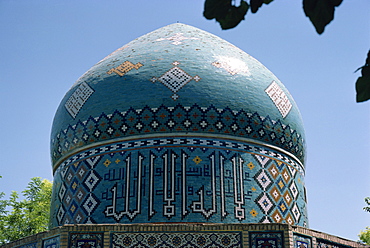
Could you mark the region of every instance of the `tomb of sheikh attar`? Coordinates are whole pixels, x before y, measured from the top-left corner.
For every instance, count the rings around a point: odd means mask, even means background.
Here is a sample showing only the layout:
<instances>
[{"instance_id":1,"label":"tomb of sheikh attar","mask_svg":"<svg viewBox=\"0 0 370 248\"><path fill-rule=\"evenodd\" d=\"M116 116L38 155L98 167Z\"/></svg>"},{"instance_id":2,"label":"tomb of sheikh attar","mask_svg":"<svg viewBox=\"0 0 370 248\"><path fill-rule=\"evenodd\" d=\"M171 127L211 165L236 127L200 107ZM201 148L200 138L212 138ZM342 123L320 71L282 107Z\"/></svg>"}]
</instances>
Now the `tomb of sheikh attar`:
<instances>
[{"instance_id":1,"label":"tomb of sheikh attar","mask_svg":"<svg viewBox=\"0 0 370 248\"><path fill-rule=\"evenodd\" d=\"M278 78L258 61L243 51L217 36L187 25L176 23L159 29L138 38L118 49L103 59L81 76L64 96L54 117L51 135L51 153L54 178L51 206L50 230L8 244L3 247L41 248L78 247L118 247L165 248L268 247L280 248L285 247L368 247L356 242L309 229L305 181L305 133L299 109L288 91Z\"/></svg>"}]
</instances>

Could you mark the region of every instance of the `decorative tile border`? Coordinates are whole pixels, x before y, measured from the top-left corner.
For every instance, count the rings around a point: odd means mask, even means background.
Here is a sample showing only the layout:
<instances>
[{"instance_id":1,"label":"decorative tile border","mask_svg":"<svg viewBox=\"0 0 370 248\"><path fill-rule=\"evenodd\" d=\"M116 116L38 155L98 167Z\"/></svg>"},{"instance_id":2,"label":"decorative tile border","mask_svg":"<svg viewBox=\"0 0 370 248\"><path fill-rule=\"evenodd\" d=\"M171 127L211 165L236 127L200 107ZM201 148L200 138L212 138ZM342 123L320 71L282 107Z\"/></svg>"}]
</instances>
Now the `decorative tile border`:
<instances>
[{"instance_id":1,"label":"decorative tile border","mask_svg":"<svg viewBox=\"0 0 370 248\"><path fill-rule=\"evenodd\" d=\"M169 248L182 247L187 247L222 248L242 248L242 236L241 232L171 232L143 232L139 233L111 233L111 243L112 247L121 248L141 247L144 248L156 248L165 247Z\"/></svg>"},{"instance_id":2,"label":"decorative tile border","mask_svg":"<svg viewBox=\"0 0 370 248\"><path fill-rule=\"evenodd\" d=\"M196 105L187 107L179 104L174 107L169 107L161 106L157 108L130 109L124 112L115 112L111 114L103 114L97 117L91 117L84 121L78 121L76 125L69 126L55 135L52 140L52 158L54 164L60 157L77 148L98 142L123 137L152 134L189 133L220 134L243 138L247 138L259 141L279 147L295 155L302 162L304 162L304 155L305 142L300 134L289 126L284 125L280 120L271 120L268 116L264 117L256 113L248 113L242 110L236 111L229 109L218 109L213 106L205 107L200 107Z\"/></svg>"},{"instance_id":3,"label":"decorative tile border","mask_svg":"<svg viewBox=\"0 0 370 248\"><path fill-rule=\"evenodd\" d=\"M104 234L101 232L76 232L73 232L69 233L69 238L68 247L71 248L87 248L85 247L94 248L101 248L103 247L104 239Z\"/></svg>"},{"instance_id":4,"label":"decorative tile border","mask_svg":"<svg viewBox=\"0 0 370 248\"><path fill-rule=\"evenodd\" d=\"M284 237L283 232L271 232L265 231L267 232L249 232L249 239L250 247L253 248L263 248L267 247L280 248L284 248Z\"/></svg>"},{"instance_id":5,"label":"decorative tile border","mask_svg":"<svg viewBox=\"0 0 370 248\"><path fill-rule=\"evenodd\" d=\"M222 140L221 138L217 140L209 138L195 137L173 137L137 139L130 140L122 142L113 143L88 150L77 154L63 161L60 166L61 170L67 165L78 162L80 160L95 156L114 152L118 152L122 150L129 149L155 148L164 147L173 147L174 145L178 147L184 146L185 147L190 145L209 148L222 149L229 149L238 150L242 152L251 152L278 159L288 163L296 170L300 172L304 177L305 171L303 165L291 157L282 154L274 150L265 148L261 146L228 140Z\"/></svg>"},{"instance_id":6,"label":"decorative tile border","mask_svg":"<svg viewBox=\"0 0 370 248\"><path fill-rule=\"evenodd\" d=\"M249 223L286 223L304 226L306 220L303 184L304 170L296 160L265 147L236 141L196 137L170 137L162 138L138 139L115 143L83 151L65 160L56 171L54 179L58 186L55 190L54 202L56 210L53 214L56 221L53 225L94 223L126 223L127 221L136 223L159 222L165 218L172 222L223 221Z\"/></svg>"},{"instance_id":7,"label":"decorative tile border","mask_svg":"<svg viewBox=\"0 0 370 248\"><path fill-rule=\"evenodd\" d=\"M311 237L299 235L300 234L293 233L293 238L294 248L312 248L312 241Z\"/></svg>"}]
</instances>

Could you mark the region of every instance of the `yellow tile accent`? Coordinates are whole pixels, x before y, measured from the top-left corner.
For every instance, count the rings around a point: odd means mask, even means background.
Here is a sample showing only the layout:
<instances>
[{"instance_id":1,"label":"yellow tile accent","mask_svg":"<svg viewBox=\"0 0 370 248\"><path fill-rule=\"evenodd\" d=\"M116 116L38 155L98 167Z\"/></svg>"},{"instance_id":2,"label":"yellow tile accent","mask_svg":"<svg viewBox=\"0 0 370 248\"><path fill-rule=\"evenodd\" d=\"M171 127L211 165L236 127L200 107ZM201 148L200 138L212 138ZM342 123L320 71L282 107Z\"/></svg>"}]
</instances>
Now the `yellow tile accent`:
<instances>
[{"instance_id":1,"label":"yellow tile accent","mask_svg":"<svg viewBox=\"0 0 370 248\"><path fill-rule=\"evenodd\" d=\"M144 65L139 62L135 64L132 63L128 61L126 61L124 62L115 68L110 69L107 73L108 74L116 73L118 75L122 77L124 75L128 72L134 69L138 70L139 68L143 66Z\"/></svg>"},{"instance_id":2,"label":"yellow tile accent","mask_svg":"<svg viewBox=\"0 0 370 248\"><path fill-rule=\"evenodd\" d=\"M106 159L104 163L103 163L107 168L111 163L111 161L107 159Z\"/></svg>"},{"instance_id":3,"label":"yellow tile accent","mask_svg":"<svg viewBox=\"0 0 370 248\"><path fill-rule=\"evenodd\" d=\"M280 180L278 184L281 189L284 187L284 183Z\"/></svg>"},{"instance_id":4,"label":"yellow tile accent","mask_svg":"<svg viewBox=\"0 0 370 248\"><path fill-rule=\"evenodd\" d=\"M197 164L198 164L203 160L198 156L197 156L192 160Z\"/></svg>"},{"instance_id":5,"label":"yellow tile accent","mask_svg":"<svg viewBox=\"0 0 370 248\"><path fill-rule=\"evenodd\" d=\"M280 209L284 212L286 209L285 205L283 203L280 205Z\"/></svg>"},{"instance_id":6,"label":"yellow tile accent","mask_svg":"<svg viewBox=\"0 0 370 248\"><path fill-rule=\"evenodd\" d=\"M75 190L77 186L78 186L76 182L74 182L72 186L73 189Z\"/></svg>"},{"instance_id":7,"label":"yellow tile accent","mask_svg":"<svg viewBox=\"0 0 370 248\"><path fill-rule=\"evenodd\" d=\"M255 210L253 208L250 212L250 214L254 217L256 217L258 214L259 213Z\"/></svg>"}]
</instances>

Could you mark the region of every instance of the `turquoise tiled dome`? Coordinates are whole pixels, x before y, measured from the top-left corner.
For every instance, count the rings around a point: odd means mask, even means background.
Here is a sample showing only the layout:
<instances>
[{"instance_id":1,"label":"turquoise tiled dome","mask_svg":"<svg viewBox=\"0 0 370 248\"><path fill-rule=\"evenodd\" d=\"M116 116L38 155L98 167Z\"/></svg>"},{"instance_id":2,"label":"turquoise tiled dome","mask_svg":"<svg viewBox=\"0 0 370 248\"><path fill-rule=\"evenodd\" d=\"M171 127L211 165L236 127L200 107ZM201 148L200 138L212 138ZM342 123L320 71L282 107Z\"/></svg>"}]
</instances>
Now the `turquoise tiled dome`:
<instances>
[{"instance_id":1,"label":"turquoise tiled dome","mask_svg":"<svg viewBox=\"0 0 370 248\"><path fill-rule=\"evenodd\" d=\"M184 24L172 24L135 39L106 57L81 76L64 97L55 115L51 137L51 152L55 177L53 226L70 223L150 222L180 222L184 221L197 222L207 221L216 222L275 222L284 221L302 225L306 223L303 179L305 154L304 131L301 116L294 100L279 79L254 58L223 39L201 30ZM236 200L231 200L214 188L220 185L196 185L201 180L208 180L206 176L215 175L211 181L223 177L217 169L212 172L212 163L218 166L224 161L240 180L255 181L249 188L242 188L241 183L235 184L242 194L251 194ZM113 205L104 205L103 202L116 202L120 199L125 202L134 199L142 203L144 198L150 203L146 214L138 210L139 206L126 203L126 209ZM213 200L206 205L190 197L214 192ZM153 192L156 174L165 182L162 189ZM207 160L211 161L202 168L185 168L190 162L199 167ZM236 174L238 162L249 174ZM227 201L219 204L223 209L212 209L220 197ZM153 200L156 195L162 195L163 206ZM175 195L189 195L187 199L177 202ZM266 192L275 188L279 194L268 197ZM156 168L159 157L164 161L164 168ZM238 205L236 210L226 210L226 205ZM247 209L243 207L248 198L253 202ZM194 180L194 186L185 186L185 175L189 183ZM217 154L216 149L223 149L224 154ZM199 221L195 217L197 213L203 216ZM135 190L129 189L131 184L136 185ZM171 169L179 173L167 174ZM285 193L286 200L281 202ZM198 173L200 177L191 177ZM235 152L240 155L229 155ZM277 197L273 203L273 196Z\"/></svg>"},{"instance_id":2,"label":"turquoise tiled dome","mask_svg":"<svg viewBox=\"0 0 370 248\"><path fill-rule=\"evenodd\" d=\"M84 147L100 142L134 135L171 133L176 132L185 134L194 133L202 133L233 136L255 140L281 148L297 157L300 161L304 162L304 131L301 116L294 100L279 79L258 61L230 43L212 34L184 24L172 24L140 37L120 48L102 60L81 76L64 97L55 116L52 132L52 155L54 166L62 158ZM159 115L153 110L162 108L181 108L186 112L198 111L199 117L194 119L186 116L172 118L173 125L167 117L153 122L154 115ZM116 115L120 120L127 119L125 123L121 122L117 123L108 121L112 115ZM168 109L165 114L168 118L172 111ZM146 119L147 114L150 118Z\"/></svg>"}]
</instances>

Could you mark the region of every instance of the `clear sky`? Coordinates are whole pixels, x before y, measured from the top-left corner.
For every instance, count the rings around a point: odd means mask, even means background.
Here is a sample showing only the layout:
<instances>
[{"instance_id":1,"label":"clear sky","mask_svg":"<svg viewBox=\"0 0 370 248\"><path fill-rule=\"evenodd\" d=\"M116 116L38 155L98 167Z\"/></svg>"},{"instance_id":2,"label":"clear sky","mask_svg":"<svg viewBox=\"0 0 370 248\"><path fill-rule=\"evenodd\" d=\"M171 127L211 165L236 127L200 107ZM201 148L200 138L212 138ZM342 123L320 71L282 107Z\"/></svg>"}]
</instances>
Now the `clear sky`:
<instances>
[{"instance_id":1,"label":"clear sky","mask_svg":"<svg viewBox=\"0 0 370 248\"><path fill-rule=\"evenodd\" d=\"M370 0L346 0L336 9L334 21L326 29L323 35L318 35L303 12L301 1L275 1L259 10L257 14L248 13L245 21L232 30L222 31L216 22L207 20L202 15L204 0L103 0L99 1L93 0L0 0L0 176L0 190L9 195L12 190L22 191L33 176L53 180L49 152L49 138L53 116L63 96L76 80L93 65L113 51L138 37L163 26L177 22L194 26L214 34L232 43L257 59L273 72L287 87L299 106L305 124L308 155L306 166L306 183L308 198L308 215L312 229L355 240L360 230L370 225L370 214L363 211L365 197L370 195L370 102L355 104L355 82L360 73L353 72L365 63L366 55L370 47Z\"/></svg>"}]
</instances>

